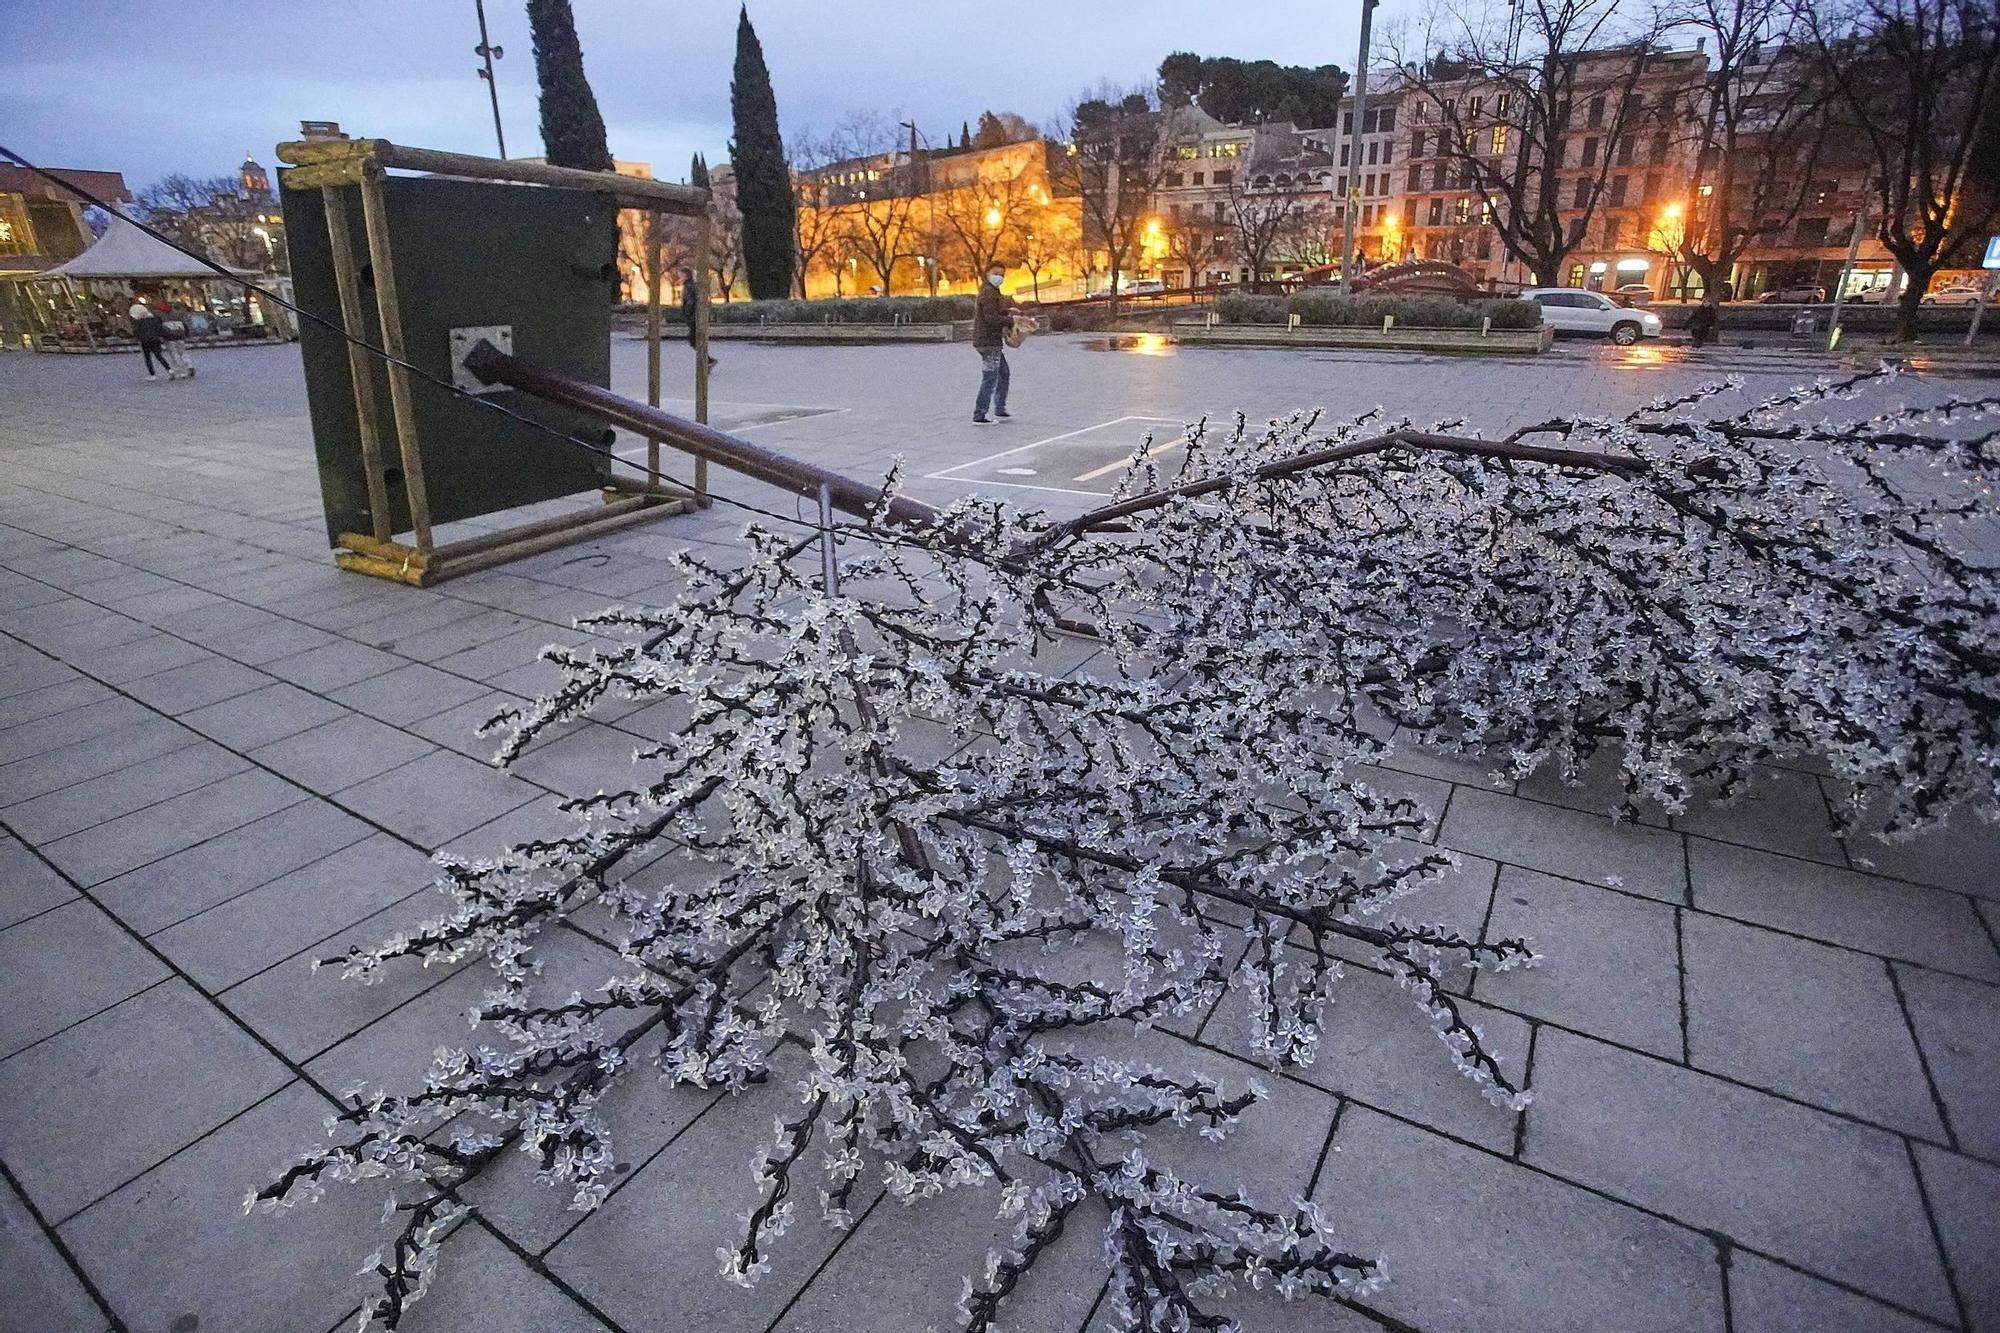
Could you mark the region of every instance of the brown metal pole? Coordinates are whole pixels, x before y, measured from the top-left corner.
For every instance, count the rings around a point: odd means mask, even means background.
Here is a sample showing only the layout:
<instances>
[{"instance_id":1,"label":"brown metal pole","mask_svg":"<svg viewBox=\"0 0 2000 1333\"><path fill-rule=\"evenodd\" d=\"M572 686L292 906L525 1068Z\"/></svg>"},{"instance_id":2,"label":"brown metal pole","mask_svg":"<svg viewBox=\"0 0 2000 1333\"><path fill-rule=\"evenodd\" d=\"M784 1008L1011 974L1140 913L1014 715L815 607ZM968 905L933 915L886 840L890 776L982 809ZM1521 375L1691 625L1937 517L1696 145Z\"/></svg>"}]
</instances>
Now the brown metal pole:
<instances>
[{"instance_id":1,"label":"brown metal pole","mask_svg":"<svg viewBox=\"0 0 2000 1333\"><path fill-rule=\"evenodd\" d=\"M463 359L466 369L486 383L501 383L638 434L656 437L694 456L700 462L708 461L804 497L817 499L824 484L831 506L855 516L870 516L881 502L881 488L775 452L758 445L622 397L609 390L537 368L505 354L483 340ZM888 500L882 514L889 521L927 527L941 516L935 507L901 495Z\"/></svg>"},{"instance_id":2,"label":"brown metal pole","mask_svg":"<svg viewBox=\"0 0 2000 1333\"><path fill-rule=\"evenodd\" d=\"M393 359L387 363L387 375L404 476L404 485L418 550L428 553L432 548L432 534L408 374L400 363L406 356L382 185L383 170L372 162L362 169L360 184L364 222L380 321L381 346Z\"/></svg>"},{"instance_id":3,"label":"brown metal pole","mask_svg":"<svg viewBox=\"0 0 2000 1333\"><path fill-rule=\"evenodd\" d=\"M373 537L385 543L394 536L382 464L372 363L360 343L349 341L347 351L357 413L357 429L363 458ZM332 267L334 271L343 332L355 338L365 337L362 306L345 209L334 186L322 189Z\"/></svg>"},{"instance_id":4,"label":"brown metal pole","mask_svg":"<svg viewBox=\"0 0 2000 1333\"><path fill-rule=\"evenodd\" d=\"M695 365L695 421L706 425L709 414L709 330L710 296L708 285L711 247L712 214L704 212L696 235L694 272L697 294L695 303L693 332ZM706 461L698 457L695 465L694 490L702 503L707 504L708 483Z\"/></svg>"},{"instance_id":5,"label":"brown metal pole","mask_svg":"<svg viewBox=\"0 0 2000 1333\"><path fill-rule=\"evenodd\" d=\"M660 405L661 382L661 292L663 273L660 258L660 213L655 210L647 210L645 230L647 253L645 270L648 287L647 331L647 359L648 405L656 408ZM648 477L657 484L660 476L660 447L657 438L649 438L647 445Z\"/></svg>"}]
</instances>

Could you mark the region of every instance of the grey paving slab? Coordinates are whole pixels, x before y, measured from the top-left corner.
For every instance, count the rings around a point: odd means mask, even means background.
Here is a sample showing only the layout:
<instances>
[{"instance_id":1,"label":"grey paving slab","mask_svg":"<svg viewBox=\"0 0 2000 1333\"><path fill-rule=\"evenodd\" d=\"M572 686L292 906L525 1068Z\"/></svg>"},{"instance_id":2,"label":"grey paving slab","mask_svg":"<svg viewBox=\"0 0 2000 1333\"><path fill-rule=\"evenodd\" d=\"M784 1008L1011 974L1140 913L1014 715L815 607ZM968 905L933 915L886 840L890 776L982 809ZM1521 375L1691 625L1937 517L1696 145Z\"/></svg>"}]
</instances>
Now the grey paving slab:
<instances>
[{"instance_id":1,"label":"grey paving slab","mask_svg":"<svg viewBox=\"0 0 2000 1333\"><path fill-rule=\"evenodd\" d=\"M330 697L350 708L394 725L406 725L432 716L487 693L480 684L421 664L413 664L336 689Z\"/></svg>"},{"instance_id":2,"label":"grey paving slab","mask_svg":"<svg viewBox=\"0 0 2000 1333\"><path fill-rule=\"evenodd\" d=\"M329 794L417 759L436 747L402 730L363 715L349 714L252 751L251 758L313 791Z\"/></svg>"},{"instance_id":3,"label":"grey paving slab","mask_svg":"<svg viewBox=\"0 0 2000 1333\"><path fill-rule=\"evenodd\" d=\"M480 614L483 608L454 599L440 593L401 589L391 603L340 628L338 632L344 637L392 651L405 639L414 639L451 623Z\"/></svg>"},{"instance_id":4,"label":"grey paving slab","mask_svg":"<svg viewBox=\"0 0 2000 1333\"><path fill-rule=\"evenodd\" d=\"M306 792L271 774L252 769L68 836L42 849L54 864L88 887L247 824L306 798Z\"/></svg>"},{"instance_id":5,"label":"grey paving slab","mask_svg":"<svg viewBox=\"0 0 2000 1333\"><path fill-rule=\"evenodd\" d=\"M195 744L200 737L172 720L153 716L129 726L0 766L0 805L12 805L134 766Z\"/></svg>"},{"instance_id":6,"label":"grey paving slab","mask_svg":"<svg viewBox=\"0 0 2000 1333\"><path fill-rule=\"evenodd\" d=\"M440 669L483 681L490 681L538 661L544 648L552 645L575 646L587 642L589 635L544 624L521 621L518 628L475 647L443 657L435 663Z\"/></svg>"},{"instance_id":7,"label":"grey paving slab","mask_svg":"<svg viewBox=\"0 0 2000 1333\"><path fill-rule=\"evenodd\" d=\"M1847 864L1840 845L1833 833L1830 813L1817 777L1789 770L1763 769L1738 798L1724 805L1700 798L1672 821L1675 828L1727 842L1749 845L1837 865Z\"/></svg>"},{"instance_id":8,"label":"grey paving slab","mask_svg":"<svg viewBox=\"0 0 2000 1333\"><path fill-rule=\"evenodd\" d=\"M221 657L176 668L127 682L122 688L145 704L166 713L176 715L272 684L272 678L248 666Z\"/></svg>"},{"instance_id":9,"label":"grey paving slab","mask_svg":"<svg viewBox=\"0 0 2000 1333\"><path fill-rule=\"evenodd\" d=\"M1693 838L1689 845L1693 901L1696 908L1879 954L2000 981L2000 951L1980 928L1971 902L1964 897L1857 872Z\"/></svg>"},{"instance_id":10,"label":"grey paving slab","mask_svg":"<svg viewBox=\"0 0 2000 1333\"><path fill-rule=\"evenodd\" d=\"M1719 1231L1744 1245L1938 1319L1956 1316L1904 1141L1891 1134L1581 1036L1545 1029L1539 1036L1535 1067L1537 1100L1528 1113L1523 1159L1566 1178L1697 1228Z\"/></svg>"},{"instance_id":11,"label":"grey paving slab","mask_svg":"<svg viewBox=\"0 0 2000 1333\"><path fill-rule=\"evenodd\" d=\"M1917 968L1899 967L1897 971L1915 1033L1962 1149L2000 1161L2000 1053L2000 989Z\"/></svg>"},{"instance_id":12,"label":"grey paving slab","mask_svg":"<svg viewBox=\"0 0 2000 1333\"><path fill-rule=\"evenodd\" d=\"M371 835L375 831L364 822L322 801L303 800L113 879L94 888L93 896L116 916L143 934L152 934Z\"/></svg>"},{"instance_id":13,"label":"grey paving slab","mask_svg":"<svg viewBox=\"0 0 2000 1333\"><path fill-rule=\"evenodd\" d=\"M2000 827L1985 824L1969 811L1960 808L1944 825L1905 841L1889 841L1860 832L1848 841L1849 856L1856 867L1878 874L1962 891L1991 900L2000 900ZM1838 785L1826 780L1830 790Z\"/></svg>"},{"instance_id":14,"label":"grey paving slab","mask_svg":"<svg viewBox=\"0 0 2000 1333\"><path fill-rule=\"evenodd\" d=\"M1455 792L1440 835L1440 844L1481 856L1588 882L1608 883L1614 878L1629 891L1668 901L1682 901L1686 889L1684 857L1679 834L1637 825L1614 825L1596 816L1487 791L1462 788Z\"/></svg>"},{"instance_id":15,"label":"grey paving slab","mask_svg":"<svg viewBox=\"0 0 2000 1333\"><path fill-rule=\"evenodd\" d=\"M29 1333L33 1330L87 1330L107 1327L108 1322L74 1272L42 1230L23 1199L6 1183L0 1180L0 1275L0 1328Z\"/></svg>"},{"instance_id":16,"label":"grey paving slab","mask_svg":"<svg viewBox=\"0 0 2000 1333\"><path fill-rule=\"evenodd\" d=\"M75 889L30 849L10 836L0 834L0 929L44 912L76 897Z\"/></svg>"},{"instance_id":17,"label":"grey paving slab","mask_svg":"<svg viewBox=\"0 0 2000 1333\"><path fill-rule=\"evenodd\" d=\"M134 762L122 768L39 795L32 796L6 807L0 814L22 839L40 846L244 771L249 766L241 757L213 744L192 742L171 752Z\"/></svg>"},{"instance_id":18,"label":"grey paving slab","mask_svg":"<svg viewBox=\"0 0 2000 1333\"><path fill-rule=\"evenodd\" d=\"M1989 1333L2000 1328L2000 1166L1979 1162L1925 1145L1916 1145L1915 1152L1947 1256L1954 1286L1967 1313L1972 1333Z\"/></svg>"},{"instance_id":19,"label":"grey paving slab","mask_svg":"<svg viewBox=\"0 0 2000 1333\"><path fill-rule=\"evenodd\" d=\"M13 763L123 729L158 720L158 715L135 701L113 696L0 731L0 763Z\"/></svg>"},{"instance_id":20,"label":"grey paving slab","mask_svg":"<svg viewBox=\"0 0 2000 1333\"><path fill-rule=\"evenodd\" d=\"M9 701L34 691L69 682L77 678L77 673L61 661L38 654L23 654L0 672L0 720L12 716L4 705ZM14 642L1 638L0 642Z\"/></svg>"},{"instance_id":21,"label":"grey paving slab","mask_svg":"<svg viewBox=\"0 0 2000 1333\"><path fill-rule=\"evenodd\" d=\"M1871 957L1700 914L1689 914L1684 922L1690 1059L1696 1066L1897 1129L1942 1138L1943 1130L1925 1083L1919 1057L1884 964Z\"/></svg>"},{"instance_id":22,"label":"grey paving slab","mask_svg":"<svg viewBox=\"0 0 2000 1333\"><path fill-rule=\"evenodd\" d=\"M1473 1084L1457 1072L1430 1021L1395 982L1378 973L1350 966L1338 984L1335 1002L1321 1017L1322 1034L1313 1064L1289 1071L1298 1079L1503 1152L1512 1148L1517 1123L1514 1114L1493 1107ZM1483 1027L1489 1048L1518 1081L1521 1077L1528 1050L1528 1024L1522 1019L1469 1001L1463 1005L1467 1018ZM1250 1052L1248 1012L1244 989L1233 985L1200 1033L1204 1042L1232 1052Z\"/></svg>"},{"instance_id":23,"label":"grey paving slab","mask_svg":"<svg viewBox=\"0 0 2000 1333\"><path fill-rule=\"evenodd\" d=\"M1514 785L1514 794L1603 816L1613 816L1622 810L1627 800L1618 753L1603 752L1566 782L1552 765L1545 766ZM1663 827L1667 825L1669 816L1657 805L1646 801L1637 812L1637 823Z\"/></svg>"},{"instance_id":24,"label":"grey paving slab","mask_svg":"<svg viewBox=\"0 0 2000 1333\"><path fill-rule=\"evenodd\" d=\"M508 771L566 796L575 797L631 788L644 771L634 769L633 754L644 744L629 734L597 723L587 723L545 745L539 745L510 764ZM497 744L504 737L494 736L490 743Z\"/></svg>"},{"instance_id":25,"label":"grey paving slab","mask_svg":"<svg viewBox=\"0 0 2000 1333\"><path fill-rule=\"evenodd\" d=\"M7 979L9 1002L0 1008L0 1057L6 1056L149 987L169 975L169 969L94 905L79 899L0 931L0 975Z\"/></svg>"},{"instance_id":26,"label":"grey paving slab","mask_svg":"<svg viewBox=\"0 0 2000 1333\"><path fill-rule=\"evenodd\" d=\"M607 1327L546 1277L535 1272L480 1225L462 1225L447 1242L437 1275L422 1301L418 1302L399 1326L400 1333L573 1333L602 1333Z\"/></svg>"},{"instance_id":27,"label":"grey paving slab","mask_svg":"<svg viewBox=\"0 0 2000 1333\"><path fill-rule=\"evenodd\" d=\"M1922 1333L1937 1326L1872 1300L1745 1251L1733 1252L1728 1269L1733 1333Z\"/></svg>"},{"instance_id":28,"label":"grey paving slab","mask_svg":"<svg viewBox=\"0 0 2000 1333\"><path fill-rule=\"evenodd\" d=\"M1472 985L1478 998L1673 1059L1682 1059L1679 963L1673 906L1615 891L1509 867L1501 869L1488 938L1527 936L1544 958L1535 967L1481 973Z\"/></svg>"},{"instance_id":29,"label":"grey paving slab","mask_svg":"<svg viewBox=\"0 0 2000 1333\"><path fill-rule=\"evenodd\" d=\"M63 1219L141 1173L290 1080L285 1067L184 982L173 980L148 990L0 1063L0 1153L36 1205L51 1219Z\"/></svg>"},{"instance_id":30,"label":"grey paving slab","mask_svg":"<svg viewBox=\"0 0 2000 1333\"><path fill-rule=\"evenodd\" d=\"M371 948L400 932L411 931L448 915L449 903L439 894L416 894L329 938L317 942L220 994L219 1000L289 1058L302 1062L312 1059L424 992L436 987L468 967L485 968L469 959L423 967L414 964L393 966L372 984L341 978L338 966L316 966L321 960L340 959L350 947ZM461 1041L462 1018L448 1032L441 1028L439 1039ZM474 993L453 996L466 1008L478 1000Z\"/></svg>"},{"instance_id":31,"label":"grey paving slab","mask_svg":"<svg viewBox=\"0 0 2000 1333\"><path fill-rule=\"evenodd\" d=\"M723 1280L715 1251L734 1243L753 1194L747 1163L771 1134L773 1118L795 1106L800 1056L787 1051L769 1082L738 1095L726 1112L704 1116L547 1255L548 1266L631 1333L671 1333L696 1328L715 1333L765 1329L844 1236L819 1223L814 1209L806 1208L774 1254L772 1271L750 1290ZM866 1184L856 1189L855 1204L865 1208L878 1191ZM660 1272L676 1273L676 1281L657 1281Z\"/></svg>"},{"instance_id":32,"label":"grey paving slab","mask_svg":"<svg viewBox=\"0 0 2000 1333\"><path fill-rule=\"evenodd\" d=\"M109 688L95 681L78 676L23 691L0 700L0 729L12 729L114 696Z\"/></svg>"},{"instance_id":33,"label":"grey paving slab","mask_svg":"<svg viewBox=\"0 0 2000 1333\"><path fill-rule=\"evenodd\" d=\"M344 639L338 639L331 643L265 663L260 668L273 676L319 693L325 693L406 665L405 661L392 653Z\"/></svg>"},{"instance_id":34,"label":"grey paving slab","mask_svg":"<svg viewBox=\"0 0 2000 1333\"><path fill-rule=\"evenodd\" d=\"M525 697L498 691L488 691L460 705L410 725L410 730L460 754L483 761L490 761L496 754L505 736L498 732L484 736L478 734L478 729L498 713L526 702Z\"/></svg>"},{"instance_id":35,"label":"grey paving slab","mask_svg":"<svg viewBox=\"0 0 2000 1333\"><path fill-rule=\"evenodd\" d=\"M326 1142L321 1120L334 1108L301 1082L294 1081L63 1225L59 1230L126 1324L134 1330L242 1330L246 1333L326 1329L356 1306L364 1288L356 1273L365 1254L386 1236L380 1222L382 1197L366 1188L333 1187L323 1201L267 1214L244 1214L244 1196L276 1175L295 1155Z\"/></svg>"},{"instance_id":36,"label":"grey paving slab","mask_svg":"<svg viewBox=\"0 0 2000 1333\"><path fill-rule=\"evenodd\" d=\"M208 659L214 655L200 646L170 634L154 633L90 653L89 660L91 674L101 680L116 685Z\"/></svg>"},{"instance_id":37,"label":"grey paving slab","mask_svg":"<svg viewBox=\"0 0 2000 1333\"><path fill-rule=\"evenodd\" d=\"M274 622L231 632L220 640L204 641L226 656L249 665L257 666L313 648L326 646L338 642L332 634L295 620L273 617Z\"/></svg>"},{"instance_id":38,"label":"grey paving slab","mask_svg":"<svg viewBox=\"0 0 2000 1333\"><path fill-rule=\"evenodd\" d=\"M436 628L404 636L397 640L394 650L397 655L413 661L437 664L448 671L454 669L440 661L478 649L482 645L504 638L529 626L530 622L524 617L503 611L474 607L471 614L454 619ZM457 674L474 675L474 671L458 671Z\"/></svg>"},{"instance_id":39,"label":"grey paving slab","mask_svg":"<svg viewBox=\"0 0 2000 1333\"><path fill-rule=\"evenodd\" d=\"M276 683L243 695L182 714L178 721L238 751L251 750L334 720L351 715L347 709L327 699L287 683Z\"/></svg>"},{"instance_id":40,"label":"grey paving slab","mask_svg":"<svg viewBox=\"0 0 2000 1333\"><path fill-rule=\"evenodd\" d=\"M543 794L541 789L469 758L439 750L339 791L340 803L427 848L434 848Z\"/></svg>"},{"instance_id":41,"label":"grey paving slab","mask_svg":"<svg viewBox=\"0 0 2000 1333\"><path fill-rule=\"evenodd\" d=\"M427 857L388 835L376 834L170 926L152 937L152 941L177 967L211 992L223 990L428 886L436 872Z\"/></svg>"}]
</instances>

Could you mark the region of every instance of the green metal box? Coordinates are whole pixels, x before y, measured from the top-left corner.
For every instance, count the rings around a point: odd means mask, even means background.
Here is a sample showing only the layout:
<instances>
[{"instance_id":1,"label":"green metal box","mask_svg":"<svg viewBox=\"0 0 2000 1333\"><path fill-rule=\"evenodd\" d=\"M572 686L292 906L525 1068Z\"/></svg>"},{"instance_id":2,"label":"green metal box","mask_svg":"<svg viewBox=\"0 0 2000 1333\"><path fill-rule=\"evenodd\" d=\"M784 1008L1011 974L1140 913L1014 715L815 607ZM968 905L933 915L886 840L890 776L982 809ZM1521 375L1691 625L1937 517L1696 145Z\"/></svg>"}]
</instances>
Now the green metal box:
<instances>
[{"instance_id":1,"label":"green metal box","mask_svg":"<svg viewBox=\"0 0 2000 1333\"><path fill-rule=\"evenodd\" d=\"M608 387L610 327L617 286L616 204L596 192L446 178L389 176L383 180L387 222L408 361L448 385L453 375L450 330L478 326L512 326L514 354L546 369ZM412 375L412 405L431 520L438 525L593 490L609 475L607 431L587 419L508 390L481 396L574 438L568 442ZM341 533L368 534L373 528L346 343L333 330L301 320L300 340L329 541ZM358 186L281 190L297 303L339 323L339 299L331 257L323 195L330 194L346 212L360 272L365 339L382 346ZM393 533L412 531L384 364L369 356Z\"/></svg>"}]
</instances>

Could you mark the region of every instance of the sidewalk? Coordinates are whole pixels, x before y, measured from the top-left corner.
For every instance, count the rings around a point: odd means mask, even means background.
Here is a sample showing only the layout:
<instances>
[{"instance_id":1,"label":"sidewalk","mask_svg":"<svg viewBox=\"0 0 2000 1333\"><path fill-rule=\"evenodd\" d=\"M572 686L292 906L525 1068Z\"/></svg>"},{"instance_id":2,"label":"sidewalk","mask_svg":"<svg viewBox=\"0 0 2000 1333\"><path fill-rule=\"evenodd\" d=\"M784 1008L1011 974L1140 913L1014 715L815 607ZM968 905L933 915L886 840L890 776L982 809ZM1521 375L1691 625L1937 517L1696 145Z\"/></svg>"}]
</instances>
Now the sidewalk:
<instances>
[{"instance_id":1,"label":"sidewalk","mask_svg":"<svg viewBox=\"0 0 2000 1333\"><path fill-rule=\"evenodd\" d=\"M463 1016L487 985L480 964L359 987L310 962L424 920L432 851L488 852L551 824L558 798L589 791L660 723L640 709L580 722L500 774L473 726L551 680L541 646L582 640L572 615L671 595L670 552L689 542L730 548L744 516L719 507L419 591L337 572L327 557L297 361L276 348L234 356L217 384L144 386L115 358L0 360L0 978L0 1329L317 1332L351 1324L383 1199L357 1188L278 1216L244 1216L243 1197L320 1134L332 1100L359 1080L416 1080L436 1045L469 1040ZM1832 836L1826 781L1807 769L1771 770L1752 802L1639 825L1611 823L1603 789L1495 783L1470 766L1412 750L1382 778L1437 813L1428 839L1463 854L1458 873L1406 904L1411 918L1536 939L1543 967L1479 978L1469 1008L1537 1096L1523 1114L1499 1113L1454 1073L1423 1019L1386 977L1352 965L1314 1066L1266 1080L1278 1095L1212 1158L1216 1176L1320 1201L1356 1251L1388 1256L1380 1309L1428 1333L2000 1330L2000 835L1965 820L1914 845L1849 847ZM469 1191L479 1211L446 1246L443 1273L406 1330L909 1330L949 1326L960 1282L1003 1228L986 1193L903 1207L856 1198L857 1227L839 1235L802 1220L754 1291L722 1283L714 1256L748 1201L748 1158L791 1089L779 1078L742 1099L630 1085L612 1119L629 1172L596 1214L568 1213L516 1154ZM784 399L830 408L755 437L856 471L906 450L919 477L970 454L957 437L868 386L911 378L895 349L786 349ZM1097 1237L1078 1226L1022 1289L1004 1326L1062 1333L1106 1327ZM1260 1072L1233 1057L1243 1017L1227 996L1199 1025L1143 1038L1237 1082ZM547 944L548 985L565 992L609 976L616 948L581 918ZM1266 1291L1240 1306L1251 1331L1360 1330L1374 1324L1329 1304L1283 1306ZM1275 362L1204 352L1202 391L1260 403ZM1067 392L1104 394L1105 353L1049 351ZM1506 412L1578 393L1508 368ZM1422 391L1474 393L1473 371L1424 366ZM1663 372L1628 388L1589 381L1606 402L1681 385ZM1288 375L1345 373L1301 360Z\"/></svg>"}]
</instances>

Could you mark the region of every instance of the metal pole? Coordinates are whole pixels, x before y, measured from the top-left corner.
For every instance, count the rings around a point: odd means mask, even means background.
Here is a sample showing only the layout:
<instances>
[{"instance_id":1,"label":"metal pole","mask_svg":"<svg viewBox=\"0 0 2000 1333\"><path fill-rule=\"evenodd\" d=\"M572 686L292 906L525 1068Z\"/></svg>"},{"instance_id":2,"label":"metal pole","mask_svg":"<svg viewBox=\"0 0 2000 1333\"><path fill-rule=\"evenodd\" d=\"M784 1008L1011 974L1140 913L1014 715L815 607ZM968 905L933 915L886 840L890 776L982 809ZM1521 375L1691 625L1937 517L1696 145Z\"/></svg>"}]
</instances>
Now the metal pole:
<instances>
[{"instance_id":1,"label":"metal pole","mask_svg":"<svg viewBox=\"0 0 2000 1333\"><path fill-rule=\"evenodd\" d=\"M828 482L821 480L817 492L821 538L823 585L825 596L839 596L839 579L836 559L831 488Z\"/></svg>"},{"instance_id":2,"label":"metal pole","mask_svg":"<svg viewBox=\"0 0 2000 1333\"><path fill-rule=\"evenodd\" d=\"M363 168L360 183L363 217L379 315L381 346L392 358L386 368L403 472L405 494L419 551L427 553L432 549L432 534L408 373L401 363L406 355L386 213L380 166L372 163Z\"/></svg>"},{"instance_id":3,"label":"metal pole","mask_svg":"<svg viewBox=\"0 0 2000 1333\"><path fill-rule=\"evenodd\" d=\"M1379 0L1363 0L1352 110L1353 131L1349 138L1349 159L1346 177L1350 184L1343 207L1341 266L1339 272L1342 295L1352 295L1351 279L1355 247L1356 212L1359 206L1359 192L1355 185L1360 179L1359 169L1362 161L1361 142L1366 108L1372 14ZM1336 169L1336 180L1342 174Z\"/></svg>"},{"instance_id":4,"label":"metal pole","mask_svg":"<svg viewBox=\"0 0 2000 1333\"><path fill-rule=\"evenodd\" d=\"M499 156L503 159L507 158L500 110L497 95L497 81L493 62L495 57L503 54L503 49L491 46L482 0L475 0L480 34L480 44L474 51L484 59L484 68L478 73L488 84Z\"/></svg>"},{"instance_id":5,"label":"metal pole","mask_svg":"<svg viewBox=\"0 0 2000 1333\"><path fill-rule=\"evenodd\" d=\"M1832 352L1840 339L1840 318L1846 295L1850 275L1857 261L1862 235L1863 207L1857 207L1854 214L1849 251L1839 278L1830 319L1827 350ZM1864 199L1868 187L1864 183Z\"/></svg>"},{"instance_id":6,"label":"metal pole","mask_svg":"<svg viewBox=\"0 0 2000 1333\"><path fill-rule=\"evenodd\" d=\"M661 382L661 289L663 282L661 259L660 216L658 212L649 210L646 215L645 229L646 259L644 270L648 287L647 330L647 363L648 405L657 408L660 402ZM647 444L648 476L655 484L660 480L660 447L657 438L649 438Z\"/></svg>"},{"instance_id":7,"label":"metal pole","mask_svg":"<svg viewBox=\"0 0 2000 1333\"><path fill-rule=\"evenodd\" d=\"M696 237L694 274L697 294L693 325L695 364L695 420L706 425L709 409L709 341L710 307L708 282L710 262L712 214L704 212ZM695 465L694 491L707 504L707 460L698 458Z\"/></svg>"},{"instance_id":8,"label":"metal pole","mask_svg":"<svg viewBox=\"0 0 2000 1333\"><path fill-rule=\"evenodd\" d=\"M2000 275L1988 273L1978 289L1973 316L1963 344L1968 347L1973 346L1979 331L1984 310L1994 291L1996 282L2000 282Z\"/></svg>"}]
</instances>

